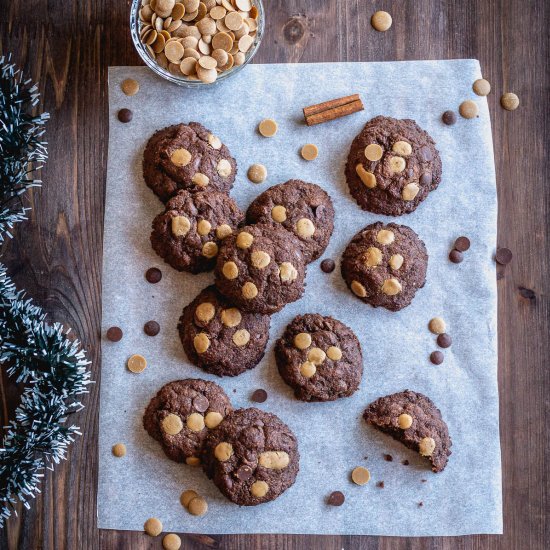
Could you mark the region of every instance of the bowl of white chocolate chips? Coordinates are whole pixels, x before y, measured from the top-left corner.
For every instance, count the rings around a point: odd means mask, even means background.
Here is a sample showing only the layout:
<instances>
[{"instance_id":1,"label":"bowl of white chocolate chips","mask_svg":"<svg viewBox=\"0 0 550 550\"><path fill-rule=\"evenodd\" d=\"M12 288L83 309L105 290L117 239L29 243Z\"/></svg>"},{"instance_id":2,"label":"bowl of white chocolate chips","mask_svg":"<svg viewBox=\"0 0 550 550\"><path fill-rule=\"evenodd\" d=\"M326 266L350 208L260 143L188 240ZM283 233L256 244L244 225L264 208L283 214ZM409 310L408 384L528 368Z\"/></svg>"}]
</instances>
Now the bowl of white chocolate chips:
<instances>
[{"instance_id":1,"label":"bowl of white chocolate chips","mask_svg":"<svg viewBox=\"0 0 550 550\"><path fill-rule=\"evenodd\" d=\"M236 73L251 61L260 45L264 29L264 12L262 0L133 0L130 17L130 25L133 42L140 56L149 68L163 78L182 86L195 87L214 84Z\"/></svg>"}]
</instances>

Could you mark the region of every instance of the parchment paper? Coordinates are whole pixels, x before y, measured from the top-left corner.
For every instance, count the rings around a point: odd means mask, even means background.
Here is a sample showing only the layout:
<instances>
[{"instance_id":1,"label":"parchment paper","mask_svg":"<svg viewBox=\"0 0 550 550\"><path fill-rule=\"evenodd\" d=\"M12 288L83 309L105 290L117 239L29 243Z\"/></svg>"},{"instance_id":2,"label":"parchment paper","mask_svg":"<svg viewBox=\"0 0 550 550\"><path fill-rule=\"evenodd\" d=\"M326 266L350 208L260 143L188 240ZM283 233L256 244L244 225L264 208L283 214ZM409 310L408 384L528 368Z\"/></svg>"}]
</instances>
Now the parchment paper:
<instances>
[{"instance_id":1,"label":"parchment paper","mask_svg":"<svg viewBox=\"0 0 550 550\"><path fill-rule=\"evenodd\" d=\"M496 284L493 256L496 242L497 199L490 122L486 99L474 96L470 86L482 74L477 60L409 62L251 65L233 79L208 90L184 90L156 78L147 68L115 67L109 69L110 129L105 219L102 332L114 324L124 329L124 338L118 344L103 340L100 408L98 522L100 528L141 530L147 517L160 517L166 530L208 533L285 533L419 535L450 535L502 532L501 474L498 418ZM215 378L187 362L175 328L183 307L212 281L212 274L193 275L176 272L157 257L149 245L150 223L163 206L143 182L141 163L144 144L155 130L177 122L199 121L220 137L237 159L239 172L232 195L242 208L271 185L296 177L318 183L330 193L336 208L336 227L324 257L338 261L348 240L366 224L392 219L361 211L349 194L342 172L351 141L367 120L379 114L414 119L434 137L443 160L443 182L412 214L395 219L412 227L425 242L430 256L426 284L409 307L397 313L369 307L352 296L343 283L338 267L330 276L321 272L318 260L308 266L306 295L273 317L266 356L256 368L235 378ZM266 388L270 398L258 407L277 414L296 432L302 457L296 484L274 502L251 508L241 508L227 501L199 469L171 462L142 428L142 409L164 383L187 376L214 380L226 390L236 408L254 406L249 397L255 388ZM273 358L273 343L294 316L304 312L317 312L339 318L358 334L364 353L364 377L355 396L330 403L299 403L278 375ZM397 442L365 425L360 416L365 406L377 397L408 388L428 394L441 410L453 440L452 454L445 472L433 475L426 462ZM311 128L304 126L301 110L304 106L359 92L365 105L365 112ZM453 342L440 366L431 365L428 356L437 346L427 327L428 320L438 314L446 319ZM439 120L442 112L469 98L479 103L480 117L447 127ZM179 503L179 494L190 487L207 497L210 511L201 519L188 514ZM467 234L473 243L462 264L454 265L446 258L455 238ZM264 139L255 131L259 120L270 116L280 123L276 138ZM247 167L257 161L268 169L268 181L256 186L246 179ZM354 486L348 475L356 465L367 465L373 477L365 487ZM128 356L141 352L148 360L148 368L137 376L124 368ZM119 84L128 76L138 80L142 89L135 97L124 97ZM319 159L308 163L299 156L301 145L311 142L320 147ZM325 497L335 489L345 492L346 502L340 508L325 505ZM164 276L158 285L147 284L143 274L151 266L160 266ZM143 334L143 324L152 318L161 324L161 334L152 338ZM129 452L122 460L111 455L111 445L124 441ZM123 106L134 110L132 122L121 124L115 114ZM392 454L393 462L384 461L383 453Z\"/></svg>"}]
</instances>

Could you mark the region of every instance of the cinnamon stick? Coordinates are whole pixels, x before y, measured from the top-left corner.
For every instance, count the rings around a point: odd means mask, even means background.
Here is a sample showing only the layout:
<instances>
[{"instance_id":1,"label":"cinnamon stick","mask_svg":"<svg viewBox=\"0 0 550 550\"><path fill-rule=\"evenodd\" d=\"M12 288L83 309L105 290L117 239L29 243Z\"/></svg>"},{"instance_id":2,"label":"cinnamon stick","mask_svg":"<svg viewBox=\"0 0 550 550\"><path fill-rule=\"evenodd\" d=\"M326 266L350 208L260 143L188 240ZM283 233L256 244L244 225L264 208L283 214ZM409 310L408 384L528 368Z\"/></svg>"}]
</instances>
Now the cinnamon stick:
<instances>
[{"instance_id":1,"label":"cinnamon stick","mask_svg":"<svg viewBox=\"0 0 550 550\"><path fill-rule=\"evenodd\" d=\"M307 125L309 126L326 122L332 120L355 113L364 109L362 102L358 93L352 95L335 99L307 107L303 108L304 117Z\"/></svg>"}]
</instances>

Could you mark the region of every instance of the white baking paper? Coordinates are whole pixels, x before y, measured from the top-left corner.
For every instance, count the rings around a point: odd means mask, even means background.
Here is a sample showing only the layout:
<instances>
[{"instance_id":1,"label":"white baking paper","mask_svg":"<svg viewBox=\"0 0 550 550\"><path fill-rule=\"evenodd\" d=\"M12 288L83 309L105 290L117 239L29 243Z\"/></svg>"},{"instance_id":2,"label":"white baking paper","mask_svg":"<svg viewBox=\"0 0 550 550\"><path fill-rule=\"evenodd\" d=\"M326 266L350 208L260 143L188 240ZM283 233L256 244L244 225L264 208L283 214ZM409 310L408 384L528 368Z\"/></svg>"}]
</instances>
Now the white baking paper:
<instances>
[{"instance_id":1,"label":"white baking paper","mask_svg":"<svg viewBox=\"0 0 550 550\"><path fill-rule=\"evenodd\" d=\"M103 338L100 405L98 523L100 528L141 530L147 517L160 517L166 531L213 533L295 533L433 536L502 532L501 472L498 422L496 284L493 256L496 242L497 201L490 121L486 99L473 96L472 83L481 76L478 60L443 61L251 65L229 81L207 89L183 89L165 82L143 67L114 67L109 70L109 154L105 213L102 334L113 324L122 327L125 337L117 344ZM259 366L235 378L217 378L188 363L175 330L182 308L213 280L212 273L195 276L175 271L154 254L149 241L151 221L163 206L142 181L143 146L153 132L169 124L198 120L220 137L237 159L239 171L232 195L244 210L256 195L273 185L295 177L318 183L332 195L336 211L335 231L323 257L338 261L347 243L359 229L378 220L409 224L425 242L429 253L427 281L408 308L396 313L362 304L345 288L338 267L330 276L320 271L319 260L309 265L305 297L273 316L267 353ZM270 398L258 407L277 414L297 435L301 457L297 483L274 502L251 508L239 507L226 500L199 469L171 462L142 428L143 407L164 383L185 377L201 377L221 384L237 408L254 406L249 397L255 388L266 388ZM434 137L443 160L443 181L413 213L394 220L361 211L349 194L343 173L350 143L366 121L379 114L414 119ZM298 402L279 376L273 358L273 344L295 315L313 311L340 319L357 333L364 353L364 377L354 397L327 403ZM427 394L441 410L453 439L452 454L445 472L432 474L426 461L394 440L365 425L360 414L375 398L407 388ZM302 107L358 92L366 106L364 112L314 127L306 127L302 115ZM427 329L428 320L438 314L446 320L453 342L440 366L430 364L429 353L436 349L435 338ZM464 99L475 99L480 117L445 127L440 118L445 109L456 110ZM210 511L202 518L191 516L179 503L180 492L191 487L207 498ZM451 264L447 257L456 236L467 235L473 244L460 265ZM246 170L251 163L263 163L268 169L268 181L257 186L247 181ZM263 138L255 131L259 120L272 117L280 127L274 139ZM349 472L359 464L368 467L373 477L365 487L352 484ZM124 368L128 356L143 353L149 365L139 376ZM140 82L140 93L130 98L121 93L120 83L131 76ZM319 146L319 157L313 163L302 160L298 151L305 142ZM162 268L163 280L154 286L145 281L144 272L153 265ZM333 490L341 490L347 498L342 507L329 507L324 500ZM161 324L161 334L150 338L143 333L144 322L153 319ZM111 446L124 441L128 451L124 459L112 456ZM115 115L123 107L133 110L133 120L125 125ZM393 455L393 462L384 461L384 452Z\"/></svg>"}]
</instances>

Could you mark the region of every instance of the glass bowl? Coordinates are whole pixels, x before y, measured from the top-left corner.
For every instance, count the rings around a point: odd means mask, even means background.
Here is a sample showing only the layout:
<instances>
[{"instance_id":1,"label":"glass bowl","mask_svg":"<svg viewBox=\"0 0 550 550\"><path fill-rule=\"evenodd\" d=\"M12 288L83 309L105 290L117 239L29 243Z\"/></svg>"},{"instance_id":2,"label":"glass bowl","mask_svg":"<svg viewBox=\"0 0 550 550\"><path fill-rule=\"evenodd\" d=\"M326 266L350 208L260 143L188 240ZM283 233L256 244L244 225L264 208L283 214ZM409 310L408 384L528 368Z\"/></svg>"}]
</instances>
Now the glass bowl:
<instances>
[{"instance_id":1,"label":"glass bowl","mask_svg":"<svg viewBox=\"0 0 550 550\"><path fill-rule=\"evenodd\" d=\"M143 24L139 16L139 12L142 7L142 0L132 0L130 15L130 27L132 39L135 47L138 53L146 65L154 72L161 77L171 82L181 86L192 88L206 86L212 86L217 84L232 76L240 71L251 61L258 49L261 43L264 31L265 21L265 14L262 0L252 0L251 2L258 10L256 35L251 46L245 55L245 61L240 65L235 65L229 70L219 73L215 81L211 83L206 83L196 78L190 78L183 75L176 75L165 69L159 65L149 52L146 46L140 39L140 31Z\"/></svg>"}]
</instances>

